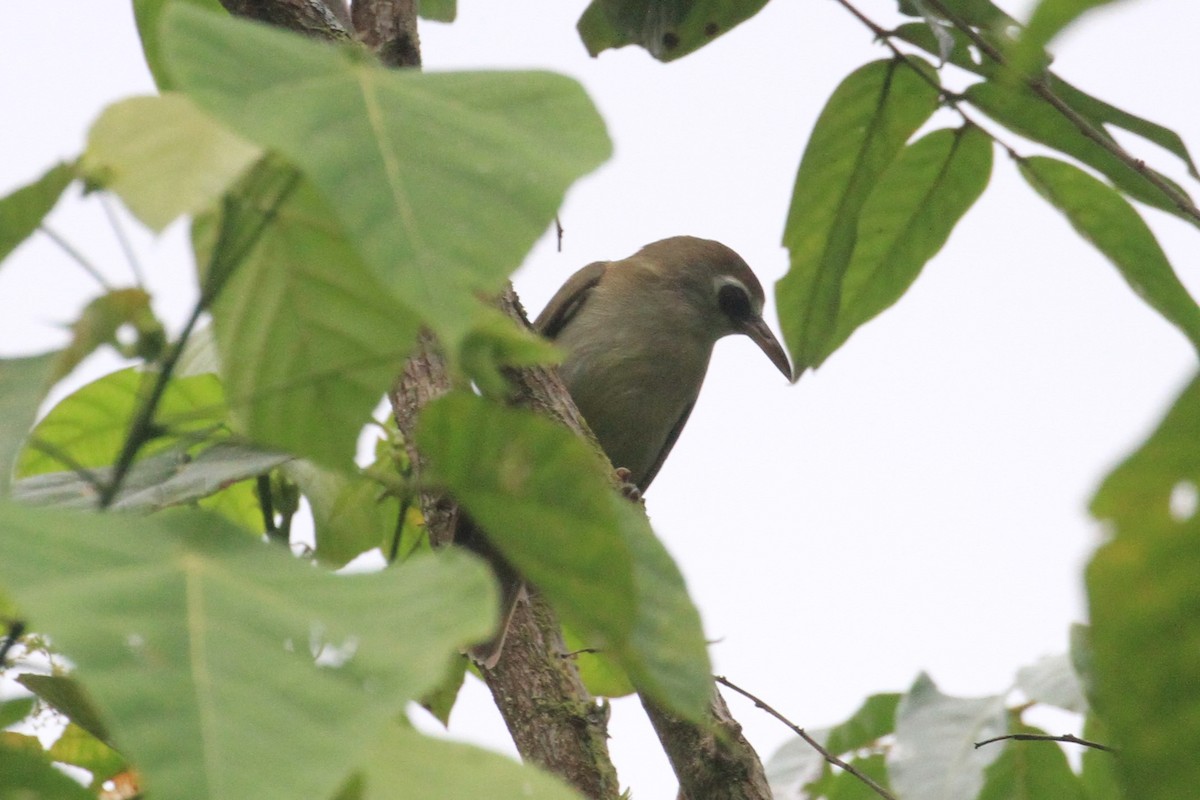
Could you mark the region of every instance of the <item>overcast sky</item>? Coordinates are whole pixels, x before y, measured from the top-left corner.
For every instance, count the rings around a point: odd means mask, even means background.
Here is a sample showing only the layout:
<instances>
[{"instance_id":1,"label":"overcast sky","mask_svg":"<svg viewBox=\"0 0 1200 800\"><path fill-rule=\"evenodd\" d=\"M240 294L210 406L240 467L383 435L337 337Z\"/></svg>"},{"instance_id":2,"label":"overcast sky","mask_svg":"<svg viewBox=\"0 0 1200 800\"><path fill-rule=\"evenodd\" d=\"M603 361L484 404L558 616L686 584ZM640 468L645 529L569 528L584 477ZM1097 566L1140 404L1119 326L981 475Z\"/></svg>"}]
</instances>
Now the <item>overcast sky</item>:
<instances>
[{"instance_id":1,"label":"overcast sky","mask_svg":"<svg viewBox=\"0 0 1200 800\"><path fill-rule=\"evenodd\" d=\"M799 724L815 727L842 720L871 692L905 689L923 669L951 694L985 694L1005 690L1018 667L1065 648L1068 624L1085 617L1080 570L1100 535L1084 509L1104 473L1148 432L1196 365L1184 338L1143 305L1111 268L1021 181L1008 161L998 154L993 183L901 304L861 330L821 370L788 387L765 357L746 339L719 343L702 399L646 501L655 528L678 560L703 614L718 672L764 697ZM719 239L742 253L769 289L787 268L780 240L796 166L814 120L837 82L864 61L885 56L866 30L832 0L771 2L762 13L698 53L666 66L631 48L590 60L573 32L584 3L462 0L458 23L423 27L423 53L429 69L541 67L581 79L608 123L615 159L574 187L563 210L564 252L544 239L515 280L532 314L573 270L595 259L624 257L651 240L684 233ZM55 160L79 153L87 127L106 103L151 90L127 6L121 3L9 4L0 33L0 153L0 194L35 177ZM1186 0L1138 0L1096 12L1055 45L1059 74L1111 102L1169 126L1200 149L1194 58L1200 4ZM25 246L0 271L0 355L14 355L62 345L62 330L97 288L58 251L42 240ZM640 798L673 798L674 780L636 703L618 702L611 729L619 773ZM194 295L179 226L159 240L136 237L160 313L178 326ZM71 199L52 220L118 284L129 275L97 202ZM505 731L483 688L470 686L451 726L455 735L511 751ZM1161 213L1145 212L1185 282L1196 288L1197 231ZM735 698L730 705L765 760L790 735L779 724ZM1170 155L1136 141L1135 153L1196 189ZM886 25L891 1L862 0L860 8ZM114 366L102 356L85 365L89 379ZM1019 17L1028 4L1000 3Z\"/></svg>"}]
</instances>

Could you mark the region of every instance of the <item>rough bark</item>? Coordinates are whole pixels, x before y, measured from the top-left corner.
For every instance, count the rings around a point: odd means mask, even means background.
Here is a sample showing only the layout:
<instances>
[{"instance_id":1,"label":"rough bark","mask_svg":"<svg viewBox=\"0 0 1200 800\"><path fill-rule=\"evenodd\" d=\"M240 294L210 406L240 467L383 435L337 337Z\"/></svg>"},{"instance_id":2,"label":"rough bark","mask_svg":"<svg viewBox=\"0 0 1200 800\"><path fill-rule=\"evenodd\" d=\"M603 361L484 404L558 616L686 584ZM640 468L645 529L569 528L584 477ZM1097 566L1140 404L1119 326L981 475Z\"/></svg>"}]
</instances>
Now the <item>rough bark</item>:
<instances>
[{"instance_id":1,"label":"rough bark","mask_svg":"<svg viewBox=\"0 0 1200 800\"><path fill-rule=\"evenodd\" d=\"M715 686L706 727L677 718L642 696L642 703L665 750L680 784L678 800L771 800L771 794L760 759L743 735L740 724L733 719L723 698Z\"/></svg>"},{"instance_id":2,"label":"rough bark","mask_svg":"<svg viewBox=\"0 0 1200 800\"><path fill-rule=\"evenodd\" d=\"M607 750L607 712L586 690L572 661L561 656L565 651L556 615L538 594L531 592L528 602L522 602L513 617L502 656L493 670L480 669L522 757L562 777L588 798L615 800L619 793L618 779ZM419 409L451 388L444 363L430 334L422 334L417 350L409 360L391 395L394 413L406 441L411 442ZM455 505L444 496L427 492L420 497L431 542L441 547L453 541L460 518ZM548 381L561 384L554 373L543 370L521 371L531 373L528 383L536 387ZM422 455L410 446L410 457L418 475L423 464ZM506 295L513 305L517 302L511 288Z\"/></svg>"},{"instance_id":3,"label":"rough bark","mask_svg":"<svg viewBox=\"0 0 1200 800\"><path fill-rule=\"evenodd\" d=\"M390 67L420 67L421 61L417 24L417 0L358 0L353 5L352 13L353 25L360 39L377 53L382 63Z\"/></svg>"},{"instance_id":4,"label":"rough bark","mask_svg":"<svg viewBox=\"0 0 1200 800\"><path fill-rule=\"evenodd\" d=\"M333 41L348 41L353 38L339 16L324 0L221 0L222 5L232 14L245 17L290 30L315 38Z\"/></svg>"}]
</instances>

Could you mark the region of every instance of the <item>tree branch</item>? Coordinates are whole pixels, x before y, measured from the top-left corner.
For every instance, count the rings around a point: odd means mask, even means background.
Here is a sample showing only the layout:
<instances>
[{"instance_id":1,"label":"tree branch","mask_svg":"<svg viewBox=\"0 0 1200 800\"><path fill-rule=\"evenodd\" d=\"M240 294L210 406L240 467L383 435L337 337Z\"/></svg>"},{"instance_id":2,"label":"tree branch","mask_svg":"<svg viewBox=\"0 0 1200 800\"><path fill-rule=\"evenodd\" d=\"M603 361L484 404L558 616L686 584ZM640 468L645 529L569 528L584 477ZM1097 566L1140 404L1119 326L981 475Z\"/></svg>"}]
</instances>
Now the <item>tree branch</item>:
<instances>
[{"instance_id":1,"label":"tree branch","mask_svg":"<svg viewBox=\"0 0 1200 800\"><path fill-rule=\"evenodd\" d=\"M222 5L232 14L252 19L315 38L333 41L350 41L352 37L339 15L323 0L220 0Z\"/></svg>"},{"instance_id":2,"label":"tree branch","mask_svg":"<svg viewBox=\"0 0 1200 800\"><path fill-rule=\"evenodd\" d=\"M390 67L418 67L422 64L417 26L417 0L355 0L352 13L354 27L360 39L377 53L382 63Z\"/></svg>"},{"instance_id":3,"label":"tree branch","mask_svg":"<svg viewBox=\"0 0 1200 800\"><path fill-rule=\"evenodd\" d=\"M558 656L565 651L557 618L550 607L534 592L527 603L521 603L514 614L501 658L493 669L480 669L522 757L562 777L590 799L615 800L620 792L616 773L607 750L607 714L585 689L573 661ZM451 386L446 367L431 334L425 332L390 396L397 422L406 442L415 474L420 476L424 460L411 444L419 411L428 403L447 392ZM452 543L459 525L458 508L446 496L423 492L421 502L430 540L436 547ZM525 384L526 388L557 377L542 369L539 376ZM506 295L516 302L511 288Z\"/></svg>"},{"instance_id":4,"label":"tree branch","mask_svg":"<svg viewBox=\"0 0 1200 800\"><path fill-rule=\"evenodd\" d=\"M679 800L771 800L772 795L760 759L743 735L741 726L733 718L723 698L714 686L709 718L703 726L677 718L641 695L642 704L662 744L680 784Z\"/></svg>"}]
</instances>

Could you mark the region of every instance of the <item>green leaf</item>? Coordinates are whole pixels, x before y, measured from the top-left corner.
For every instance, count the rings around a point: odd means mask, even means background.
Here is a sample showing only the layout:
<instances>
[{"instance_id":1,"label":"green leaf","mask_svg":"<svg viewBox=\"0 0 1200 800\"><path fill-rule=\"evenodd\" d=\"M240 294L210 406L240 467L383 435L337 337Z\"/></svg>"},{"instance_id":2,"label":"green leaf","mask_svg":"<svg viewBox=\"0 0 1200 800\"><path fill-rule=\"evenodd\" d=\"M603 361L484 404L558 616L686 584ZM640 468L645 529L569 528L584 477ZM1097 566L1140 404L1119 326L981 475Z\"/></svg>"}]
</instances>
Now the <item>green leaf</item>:
<instances>
[{"instance_id":1,"label":"green leaf","mask_svg":"<svg viewBox=\"0 0 1200 800\"><path fill-rule=\"evenodd\" d=\"M237 442L219 441L199 451L185 442L136 462L126 475L119 491L110 506L113 510L132 511L152 511L189 503L214 495L237 483L255 477L291 460L291 455L263 450ZM70 471L43 473L18 481L13 488L13 499L30 504L83 510L96 506L96 483L104 484L111 480L111 467L89 469L87 474Z\"/></svg>"},{"instance_id":2,"label":"green leaf","mask_svg":"<svg viewBox=\"0 0 1200 800\"><path fill-rule=\"evenodd\" d=\"M496 309L487 307L479 309L479 320L466 336L460 349L460 358L463 370L485 396L501 398L508 396L510 389L508 380L504 374L504 368L561 362L562 352L548 341Z\"/></svg>"},{"instance_id":3,"label":"green leaf","mask_svg":"<svg viewBox=\"0 0 1200 800\"><path fill-rule=\"evenodd\" d=\"M163 93L174 88L168 70L161 53L159 38L159 29L163 11L170 4L184 2L215 12L222 10L219 0L133 0L133 9L138 32L142 42L143 53L150 71L159 90Z\"/></svg>"},{"instance_id":4,"label":"green leaf","mask_svg":"<svg viewBox=\"0 0 1200 800\"><path fill-rule=\"evenodd\" d=\"M563 633L565 647L579 670L580 677L590 694L596 697L614 698L630 695L637 690L615 656L609 653L589 648L587 642L571 630L568 626L564 626Z\"/></svg>"},{"instance_id":5,"label":"green leaf","mask_svg":"<svg viewBox=\"0 0 1200 800\"><path fill-rule=\"evenodd\" d=\"M1167 150L1182 160L1193 177L1200 178L1196 165L1180 135L1171 129L1113 106L1082 91L1052 73L1048 77L1049 86L1054 93L1096 124L1111 124L1154 143Z\"/></svg>"},{"instance_id":6,"label":"green leaf","mask_svg":"<svg viewBox=\"0 0 1200 800\"><path fill-rule=\"evenodd\" d=\"M25 440L35 419L39 407L50 387L50 377L60 353L52 352L41 355L6 359L0 359L0 498L7 496L10 490L13 471L21 445Z\"/></svg>"},{"instance_id":7,"label":"green leaf","mask_svg":"<svg viewBox=\"0 0 1200 800\"><path fill-rule=\"evenodd\" d=\"M1076 673L1069 654L1043 657L1033 664L1017 670L1016 686L1030 701L1049 705L1082 714L1086 712L1087 706L1080 680Z\"/></svg>"},{"instance_id":8,"label":"green leaf","mask_svg":"<svg viewBox=\"0 0 1200 800\"><path fill-rule=\"evenodd\" d=\"M659 61L668 62L693 52L757 13L766 4L765 0L592 0L577 24L578 31L590 55L594 57L604 50L634 44L640 45Z\"/></svg>"},{"instance_id":9,"label":"green leaf","mask_svg":"<svg viewBox=\"0 0 1200 800\"><path fill-rule=\"evenodd\" d=\"M897 709L895 743L888 760L892 785L899 796L919 798L923 800L959 800L976 797L984 782L984 770L1001 755L1002 747L975 748L973 743L1006 733L1007 721L1003 696L960 698L942 694L927 675L922 674L901 700Z\"/></svg>"},{"instance_id":10,"label":"green leaf","mask_svg":"<svg viewBox=\"0 0 1200 800\"><path fill-rule=\"evenodd\" d=\"M0 702L0 730L7 728L24 719L32 712L35 701L31 696Z\"/></svg>"},{"instance_id":11,"label":"green leaf","mask_svg":"<svg viewBox=\"0 0 1200 800\"><path fill-rule=\"evenodd\" d=\"M4 260L22 242L36 230L46 216L53 208L66 188L75 177L75 166L67 163L59 163L45 173L37 180L16 190L0 200L0 261Z\"/></svg>"},{"instance_id":12,"label":"green leaf","mask_svg":"<svg viewBox=\"0 0 1200 800\"><path fill-rule=\"evenodd\" d=\"M354 796L363 800L392 800L413 795L414 787L420 787L420 796L442 800L478 800L482 798L519 798L531 800L580 800L580 796L557 779L530 765L524 766L497 754L469 745L426 737L408 729L392 726L369 753Z\"/></svg>"},{"instance_id":13,"label":"green leaf","mask_svg":"<svg viewBox=\"0 0 1200 800\"><path fill-rule=\"evenodd\" d=\"M1116 768L1127 797L1156 800L1189 796L1200 779L1200 761L1195 760L1193 743L1200 740L1200 697L1195 690L1195 676L1200 674L1200 597L1195 578L1200 572L1200 520L1196 515L1197 488L1200 482L1200 393L1200 379L1192 380L1148 440L1106 478L1092 501L1091 513L1110 524L1116 535L1097 551L1086 571L1093 648L1096 705L1113 737L1108 743L1117 747Z\"/></svg>"},{"instance_id":14,"label":"green leaf","mask_svg":"<svg viewBox=\"0 0 1200 800\"><path fill-rule=\"evenodd\" d=\"M454 393L433 402L422 413L416 442L429 459L429 478L446 486L486 531L489 542L547 597L568 625L589 644L613 655L638 686L681 715L696 719L706 710L711 690L711 674L698 615L688 596L679 572L646 523L643 513L613 491L598 456L565 428L527 412L506 408L470 394Z\"/></svg>"},{"instance_id":15,"label":"green leaf","mask_svg":"<svg viewBox=\"0 0 1200 800\"><path fill-rule=\"evenodd\" d=\"M167 341L162 325L153 313L150 295L141 288L113 289L89 302L79 317L71 326L72 340L62 352L51 379L54 383L64 377L96 350L105 345L110 345L126 358L136 356L152 362L160 355ZM119 341L118 332L127 326L135 333L136 340L128 346Z\"/></svg>"},{"instance_id":16,"label":"green leaf","mask_svg":"<svg viewBox=\"0 0 1200 800\"><path fill-rule=\"evenodd\" d=\"M349 244L324 201L311 185L302 181L289 191L244 255L229 255L237 262L212 306L213 327L232 414L241 431L254 441L312 459L322 466L352 470L357 437L416 341L417 321L411 312L380 285ZM199 261L206 260L204 239L212 239L213 219L205 217L194 226ZM220 223L223 230L243 227L242 212L227 209ZM220 239L213 249L215 264L222 247ZM260 212L256 205L249 206L250 217Z\"/></svg>"},{"instance_id":17,"label":"green leaf","mask_svg":"<svg viewBox=\"0 0 1200 800\"><path fill-rule=\"evenodd\" d=\"M1018 39L1008 49L1008 61L1011 68L1019 74L1026 74L1042 63L1045 46L1064 29L1088 11L1112 3L1116 0L1041 0L1033 8L1030 17Z\"/></svg>"},{"instance_id":18,"label":"green leaf","mask_svg":"<svg viewBox=\"0 0 1200 800\"><path fill-rule=\"evenodd\" d=\"M884 693L869 696L851 718L830 730L825 745L830 752L836 754L847 753L870 745L895 730L896 711L902 695L895 693Z\"/></svg>"},{"instance_id":19,"label":"green leaf","mask_svg":"<svg viewBox=\"0 0 1200 800\"><path fill-rule=\"evenodd\" d=\"M23 674L17 678L18 683L36 694L40 699L65 716L73 723L89 733L97 739L111 745L112 738L93 702L82 686L72 678L56 675Z\"/></svg>"},{"instance_id":20,"label":"green leaf","mask_svg":"<svg viewBox=\"0 0 1200 800\"><path fill-rule=\"evenodd\" d=\"M636 616L629 648L617 651L619 660L638 689L680 715L695 721L703 720L709 709L713 690L712 670L700 616L688 593L683 577L674 561L647 523L644 511L616 492L609 492L609 502L616 507L620 528L633 559Z\"/></svg>"},{"instance_id":21,"label":"green leaf","mask_svg":"<svg viewBox=\"0 0 1200 800\"><path fill-rule=\"evenodd\" d=\"M363 750L409 702L436 684L452 651L484 636L495 611L491 581L482 565L458 551L414 560L387 572L350 576L333 575L249 538L218 518L186 511L140 519L121 515L84 515L0 505L0 522L9 534L0 539L0 576L40 630L44 630L73 662L120 745L145 778L145 789L160 798L282 798L329 796L361 759Z\"/></svg>"},{"instance_id":22,"label":"green leaf","mask_svg":"<svg viewBox=\"0 0 1200 800\"><path fill-rule=\"evenodd\" d=\"M989 180L992 163L992 141L987 134L972 125L956 130L938 130L907 146L882 175L861 210L853 253L844 275L836 330L817 359L819 364L859 327L897 301L915 280L925 263L941 249L959 220L982 193Z\"/></svg>"},{"instance_id":23,"label":"green leaf","mask_svg":"<svg viewBox=\"0 0 1200 800\"><path fill-rule=\"evenodd\" d=\"M87 146L80 162L80 170L89 183L115 192L138 219L157 232L180 216L194 214L209 207L248 166L262 155L261 149L229 131L197 108L189 99L176 93L157 96L128 98L108 107L90 129Z\"/></svg>"},{"instance_id":24,"label":"green leaf","mask_svg":"<svg viewBox=\"0 0 1200 800\"><path fill-rule=\"evenodd\" d=\"M977 800L1083 800L1084 796L1080 780L1071 769L1063 750L1057 743L1045 741L1010 741L1004 744L998 743L986 745L991 748L1002 747L1001 755L986 769L986 780ZM1013 733L1045 734L1042 730L1021 724Z\"/></svg>"},{"instance_id":25,"label":"green leaf","mask_svg":"<svg viewBox=\"0 0 1200 800\"><path fill-rule=\"evenodd\" d=\"M447 668L440 682L420 699L420 704L445 726L449 726L449 718L458 697L466 676L469 660L464 655L456 654L448 660Z\"/></svg>"},{"instance_id":26,"label":"green leaf","mask_svg":"<svg viewBox=\"0 0 1200 800\"><path fill-rule=\"evenodd\" d=\"M48 751L52 760L83 768L92 773L92 786L96 787L113 776L126 769L126 762L120 754L78 725L70 724Z\"/></svg>"},{"instance_id":27,"label":"green leaf","mask_svg":"<svg viewBox=\"0 0 1200 800\"><path fill-rule=\"evenodd\" d=\"M113 464L120 451L133 415L156 376L132 367L105 376L82 387L58 403L35 427L17 465L17 477L26 477L78 467L93 468ZM148 457L184 443L199 443L211 432L223 425L226 414L220 380L209 374L175 379L169 382L159 404L156 420L163 432L143 448L142 457Z\"/></svg>"},{"instance_id":28,"label":"green leaf","mask_svg":"<svg viewBox=\"0 0 1200 800\"><path fill-rule=\"evenodd\" d=\"M1077 112L1099 128L1112 125L1150 141L1167 150L1181 159L1193 177L1200 177L1193 159L1179 134L1166 127L1111 105L1077 88L1052 72L1046 72L1045 79L1050 90ZM972 73L988 78L1001 74L1000 65L985 56L975 61L971 41L960 31L947 29L946 33L954 40L954 47L948 58L949 62ZM916 23L905 23L894 30L893 36L909 42L936 56L940 53L941 43L934 38L927 25Z\"/></svg>"},{"instance_id":29,"label":"green leaf","mask_svg":"<svg viewBox=\"0 0 1200 800\"><path fill-rule=\"evenodd\" d=\"M998 123L1023 136L1073 157L1109 178L1117 188L1131 197L1196 224L1190 217L1175 206L1174 202L1143 175L1124 163L1107 149L1086 136L1056 109L1024 86L1013 86L1003 81L986 81L970 86L963 95L966 99ZM1092 127L1098 136L1111 140L1104 128L1093 123ZM1157 176L1187 196L1181 189L1162 175Z\"/></svg>"},{"instance_id":30,"label":"green leaf","mask_svg":"<svg viewBox=\"0 0 1200 800\"><path fill-rule=\"evenodd\" d=\"M1099 249L1117 268L1136 294L1181 331L1196 348L1200 351L1200 309L1178 278L1153 233L1132 205L1106 184L1070 164L1046 157L1032 157L1019 162L1021 173L1035 190L1063 213L1080 235Z\"/></svg>"},{"instance_id":31,"label":"green leaf","mask_svg":"<svg viewBox=\"0 0 1200 800\"><path fill-rule=\"evenodd\" d=\"M94 794L53 766L48 759L35 754L10 748L0 743L0 798L32 798L54 800L95 800Z\"/></svg>"},{"instance_id":32,"label":"green leaf","mask_svg":"<svg viewBox=\"0 0 1200 800\"><path fill-rule=\"evenodd\" d=\"M283 469L287 477L296 483L308 501L313 515L317 555L324 563L341 566L366 551L379 546L396 528L399 518L399 502L395 497L385 496L384 489L379 483L364 476L324 469L306 461L293 461Z\"/></svg>"},{"instance_id":33,"label":"green leaf","mask_svg":"<svg viewBox=\"0 0 1200 800\"><path fill-rule=\"evenodd\" d=\"M836 89L818 119L798 170L783 240L792 257L789 273L775 285L783 333L796 365L796 376L819 363L836 328L843 278L849 265L861 211L876 183L910 137L938 106L938 91L907 65L894 61L876 61L855 71Z\"/></svg>"},{"instance_id":34,"label":"green leaf","mask_svg":"<svg viewBox=\"0 0 1200 800\"><path fill-rule=\"evenodd\" d=\"M411 70L388 70L370 63L359 49L326 45L240 20L174 6L164 14L163 46L177 82L197 103L249 139L278 151L303 170L330 203L329 207L380 286L420 313L452 351L470 324L477 293L495 293L553 219L568 185L606 160L612 149L598 114L578 83L562 76L537 72L428 73Z\"/></svg>"},{"instance_id":35,"label":"green leaf","mask_svg":"<svg viewBox=\"0 0 1200 800\"><path fill-rule=\"evenodd\" d=\"M449 23L456 19L457 7L456 0L419 0L418 4L420 17L427 20Z\"/></svg>"}]
</instances>

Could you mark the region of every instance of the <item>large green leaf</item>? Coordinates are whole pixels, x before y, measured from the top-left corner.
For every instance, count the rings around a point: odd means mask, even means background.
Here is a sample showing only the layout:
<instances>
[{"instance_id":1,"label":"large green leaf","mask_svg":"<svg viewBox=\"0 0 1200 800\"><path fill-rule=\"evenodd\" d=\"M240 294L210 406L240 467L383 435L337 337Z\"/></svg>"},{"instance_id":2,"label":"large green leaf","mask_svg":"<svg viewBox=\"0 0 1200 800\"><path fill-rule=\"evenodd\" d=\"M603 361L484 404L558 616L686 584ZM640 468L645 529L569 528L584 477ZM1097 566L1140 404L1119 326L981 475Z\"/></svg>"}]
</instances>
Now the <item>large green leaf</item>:
<instances>
[{"instance_id":1,"label":"large green leaf","mask_svg":"<svg viewBox=\"0 0 1200 800\"><path fill-rule=\"evenodd\" d=\"M1177 276L1152 231L1131 204L1111 187L1073 165L1047 157L1032 157L1019 162L1021 173L1035 190L1062 212L1079 234L1098 248L1117 268L1136 294L1174 325L1200 350L1200 309Z\"/></svg>"},{"instance_id":2,"label":"large green leaf","mask_svg":"<svg viewBox=\"0 0 1200 800\"><path fill-rule=\"evenodd\" d=\"M80 467L93 468L113 464L119 454L132 418L155 376L132 367L105 376L82 387L58 403L35 427L17 465L17 477L26 477ZM146 457L184 443L197 442L225 423L226 413L220 380L209 374L175 379L169 383L158 407L157 421L162 433L143 448L142 456Z\"/></svg>"},{"instance_id":3,"label":"large green leaf","mask_svg":"<svg viewBox=\"0 0 1200 800\"><path fill-rule=\"evenodd\" d=\"M595 56L604 50L634 44L640 45L658 60L665 62L676 59L693 52L757 13L768 0L593 0L578 21L577 29L590 55Z\"/></svg>"},{"instance_id":4,"label":"large green leaf","mask_svg":"<svg viewBox=\"0 0 1200 800\"><path fill-rule=\"evenodd\" d=\"M1001 755L1004 745L975 749L975 742L1005 733L1007 725L1004 697L960 698L942 694L927 675L922 674L901 700L896 713L895 744L889 755L889 772L892 784L899 796L936 800L959 800L976 797L984 782L984 770Z\"/></svg>"},{"instance_id":5,"label":"large green leaf","mask_svg":"<svg viewBox=\"0 0 1200 800\"><path fill-rule=\"evenodd\" d=\"M938 91L906 63L878 60L855 71L835 90L818 119L798 171L783 238L792 258L789 273L775 285L783 333L796 365L795 376L820 362L836 329L843 279L851 257L862 207L885 169L891 164L908 139L938 106Z\"/></svg>"},{"instance_id":6,"label":"large green leaf","mask_svg":"<svg viewBox=\"0 0 1200 800\"><path fill-rule=\"evenodd\" d=\"M160 38L160 25L163 12L169 4L185 2L214 11L222 11L220 0L133 0L133 10L147 65L159 90L165 92L174 88L170 75L161 53Z\"/></svg>"},{"instance_id":7,"label":"large green leaf","mask_svg":"<svg viewBox=\"0 0 1200 800\"><path fill-rule=\"evenodd\" d=\"M494 611L490 579L481 564L458 552L415 559L396 569L368 575L336 576L293 558L286 551L253 541L221 519L188 511L136 520L127 516L56 513L0 505L0 578L41 630L72 660L121 748L144 776L146 790L161 798L284 798L329 796L363 757L363 751L408 702L437 683L453 650L483 637Z\"/></svg>"},{"instance_id":8,"label":"large green leaf","mask_svg":"<svg viewBox=\"0 0 1200 800\"><path fill-rule=\"evenodd\" d=\"M986 769L986 781L976 800L1084 800L1083 789L1079 777L1073 772L1061 747L1049 741L1012 741L1003 746L1003 753ZM1013 733L1044 734L1041 730L1025 725L1018 725ZM1001 743L993 743L984 747L1000 747Z\"/></svg>"},{"instance_id":9,"label":"large green leaf","mask_svg":"<svg viewBox=\"0 0 1200 800\"><path fill-rule=\"evenodd\" d=\"M642 514L613 490L596 454L564 428L525 411L513 410L468 394L455 393L431 403L422 414L416 442L429 459L430 478L445 485L487 532L488 540L549 599L568 625L590 645L612 654L640 688L681 715L698 719L707 707L711 691L711 674L698 614L692 605L676 566L654 536Z\"/></svg>"},{"instance_id":10,"label":"large green leaf","mask_svg":"<svg viewBox=\"0 0 1200 800\"><path fill-rule=\"evenodd\" d=\"M177 217L206 209L261 153L261 149L237 136L195 107L189 99L176 93L158 96L129 98L108 106L89 131L88 143L79 166L89 183L115 192L139 220L158 232Z\"/></svg>"},{"instance_id":11,"label":"large green leaf","mask_svg":"<svg viewBox=\"0 0 1200 800\"><path fill-rule=\"evenodd\" d=\"M394 800L407 797L435 798L439 800L479 800L483 798L520 798L524 800L579 800L580 795L556 778L531 765L523 766L504 757L470 745L427 737L409 729L392 726L370 752L357 786L359 800Z\"/></svg>"},{"instance_id":12,"label":"large green leaf","mask_svg":"<svg viewBox=\"0 0 1200 800\"><path fill-rule=\"evenodd\" d=\"M966 99L1000 124L1025 137L1053 148L1092 167L1110 179L1116 187L1135 199L1195 223L1188 215L1177 208L1173 201L1141 173L1124 163L1108 149L1087 136L1048 102L1029 89L1003 80L980 82L969 87L964 94ZM1113 141L1106 131L1093 123L1092 130L1097 136ZM1158 176L1170 184L1169 178ZM1154 172L1147 167L1144 172Z\"/></svg>"},{"instance_id":13,"label":"large green leaf","mask_svg":"<svg viewBox=\"0 0 1200 800\"><path fill-rule=\"evenodd\" d=\"M75 176L75 166L61 162L46 172L36 181L20 188L0 200L0 261L7 257L15 248L38 228L44 218L52 209Z\"/></svg>"},{"instance_id":14,"label":"large green leaf","mask_svg":"<svg viewBox=\"0 0 1200 800\"><path fill-rule=\"evenodd\" d=\"M346 239L324 200L308 182L300 182L289 192L259 231L251 249L238 259L212 307L213 326L231 411L246 435L257 442L304 456L322 465L350 469L358 435L416 341L417 319L380 284ZM201 262L216 225L206 217L194 226ZM231 217L261 214L256 204L232 213L228 204L220 226L239 226Z\"/></svg>"},{"instance_id":15,"label":"large green leaf","mask_svg":"<svg viewBox=\"0 0 1200 800\"><path fill-rule=\"evenodd\" d=\"M13 470L19 450L35 420L37 411L49 388L49 378L59 357L59 352L18 358L0 359L0 497L6 496L10 489Z\"/></svg>"},{"instance_id":16,"label":"large green leaf","mask_svg":"<svg viewBox=\"0 0 1200 800\"><path fill-rule=\"evenodd\" d=\"M972 125L960 129L935 131L905 148L884 173L862 207L854 250L844 276L836 329L814 366L843 344L857 328L897 301L915 280L925 263L941 249L959 220L981 194L989 181L992 163L992 141L986 133Z\"/></svg>"},{"instance_id":17,"label":"large green leaf","mask_svg":"<svg viewBox=\"0 0 1200 800\"><path fill-rule=\"evenodd\" d=\"M596 111L576 81L548 73L430 73L382 69L355 48L325 45L262 26L185 7L172 7L164 13L163 47L178 85L207 110L249 139L281 152L314 182L374 277L452 344L469 328L477 292L496 292L554 217L567 186L605 160L612 149Z\"/></svg>"},{"instance_id":18,"label":"large green leaf","mask_svg":"<svg viewBox=\"0 0 1200 800\"><path fill-rule=\"evenodd\" d=\"M1195 577L1200 573L1200 520L1195 512L1200 475L1200 377L1189 384L1147 441L1123 462L1104 481L1091 503L1091 513L1111 525L1116 535L1098 550L1086 572L1090 611L1095 703L1118 750L1115 767L1128 796L1146 800L1164 800L1190 796L1200 781L1200 762L1194 756L1194 743L1200 740L1200 695L1196 690L1196 676L1200 674L1200 591Z\"/></svg>"}]
</instances>

